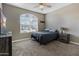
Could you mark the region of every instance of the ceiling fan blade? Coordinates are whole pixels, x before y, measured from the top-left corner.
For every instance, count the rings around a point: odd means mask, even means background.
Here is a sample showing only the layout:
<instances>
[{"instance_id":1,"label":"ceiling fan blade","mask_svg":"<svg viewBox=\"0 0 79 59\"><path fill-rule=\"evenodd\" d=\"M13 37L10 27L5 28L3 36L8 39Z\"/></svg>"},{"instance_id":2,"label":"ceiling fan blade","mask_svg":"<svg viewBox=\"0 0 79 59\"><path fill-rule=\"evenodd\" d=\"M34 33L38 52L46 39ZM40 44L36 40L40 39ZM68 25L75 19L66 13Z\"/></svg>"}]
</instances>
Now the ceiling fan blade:
<instances>
[{"instance_id":1,"label":"ceiling fan blade","mask_svg":"<svg viewBox=\"0 0 79 59\"><path fill-rule=\"evenodd\" d=\"M52 7L52 6L46 3L42 4L46 7Z\"/></svg>"},{"instance_id":2,"label":"ceiling fan blade","mask_svg":"<svg viewBox=\"0 0 79 59\"><path fill-rule=\"evenodd\" d=\"M47 5L47 7L51 8L52 6L51 5Z\"/></svg>"},{"instance_id":3,"label":"ceiling fan blade","mask_svg":"<svg viewBox=\"0 0 79 59\"><path fill-rule=\"evenodd\" d=\"M52 6L46 3L39 3L35 6L33 7L36 8L40 8L42 11L46 8L51 8Z\"/></svg>"}]
</instances>

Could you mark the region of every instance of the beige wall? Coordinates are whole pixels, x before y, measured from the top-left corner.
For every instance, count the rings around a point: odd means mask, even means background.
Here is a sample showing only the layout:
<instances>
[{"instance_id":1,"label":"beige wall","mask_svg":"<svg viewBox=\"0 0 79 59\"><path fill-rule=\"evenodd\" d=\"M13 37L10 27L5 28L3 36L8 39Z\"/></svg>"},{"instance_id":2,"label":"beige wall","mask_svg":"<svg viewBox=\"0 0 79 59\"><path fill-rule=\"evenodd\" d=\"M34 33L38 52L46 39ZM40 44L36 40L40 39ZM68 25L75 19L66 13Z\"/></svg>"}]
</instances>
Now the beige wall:
<instances>
[{"instance_id":1,"label":"beige wall","mask_svg":"<svg viewBox=\"0 0 79 59\"><path fill-rule=\"evenodd\" d=\"M1 7L0 9L0 32L1 30Z\"/></svg>"},{"instance_id":2,"label":"beige wall","mask_svg":"<svg viewBox=\"0 0 79 59\"><path fill-rule=\"evenodd\" d=\"M13 40L21 39L30 37L31 33L20 33L20 15L26 13L30 13L38 17L39 25L38 23L39 27L38 25L39 29L39 30L43 30L43 29L45 25L42 23L40 23L40 20L44 20L44 15L39 13L34 12L27 10L15 7L10 5L4 4L3 3L3 8L4 14L7 18L7 29L11 31L12 31L13 35Z\"/></svg>"},{"instance_id":3,"label":"beige wall","mask_svg":"<svg viewBox=\"0 0 79 59\"><path fill-rule=\"evenodd\" d=\"M69 34L70 32L73 36L71 40L71 41L78 42L79 44L79 4L72 4L67 6L52 12L47 14L46 17L46 27L52 27L54 29L60 29L60 27L65 27L69 28Z\"/></svg>"},{"instance_id":4,"label":"beige wall","mask_svg":"<svg viewBox=\"0 0 79 59\"><path fill-rule=\"evenodd\" d=\"M0 9L2 7L0 2Z\"/></svg>"},{"instance_id":5,"label":"beige wall","mask_svg":"<svg viewBox=\"0 0 79 59\"><path fill-rule=\"evenodd\" d=\"M1 6L1 2L0 5L0 24L1 22L1 11L2 7ZM1 30L1 23L0 25L0 32Z\"/></svg>"}]
</instances>

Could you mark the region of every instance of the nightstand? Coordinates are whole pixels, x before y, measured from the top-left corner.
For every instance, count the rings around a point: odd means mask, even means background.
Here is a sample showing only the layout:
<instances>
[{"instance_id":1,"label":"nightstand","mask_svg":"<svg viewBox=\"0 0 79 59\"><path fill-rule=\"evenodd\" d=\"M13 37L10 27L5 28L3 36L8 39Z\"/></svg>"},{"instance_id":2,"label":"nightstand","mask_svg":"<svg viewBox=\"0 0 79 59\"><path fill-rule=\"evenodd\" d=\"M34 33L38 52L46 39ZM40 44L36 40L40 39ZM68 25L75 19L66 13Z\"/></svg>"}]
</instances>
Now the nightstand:
<instances>
[{"instance_id":1,"label":"nightstand","mask_svg":"<svg viewBox=\"0 0 79 59\"><path fill-rule=\"evenodd\" d=\"M70 34L64 33L60 33L58 41L59 40L61 42L65 43L69 43L70 41Z\"/></svg>"}]
</instances>

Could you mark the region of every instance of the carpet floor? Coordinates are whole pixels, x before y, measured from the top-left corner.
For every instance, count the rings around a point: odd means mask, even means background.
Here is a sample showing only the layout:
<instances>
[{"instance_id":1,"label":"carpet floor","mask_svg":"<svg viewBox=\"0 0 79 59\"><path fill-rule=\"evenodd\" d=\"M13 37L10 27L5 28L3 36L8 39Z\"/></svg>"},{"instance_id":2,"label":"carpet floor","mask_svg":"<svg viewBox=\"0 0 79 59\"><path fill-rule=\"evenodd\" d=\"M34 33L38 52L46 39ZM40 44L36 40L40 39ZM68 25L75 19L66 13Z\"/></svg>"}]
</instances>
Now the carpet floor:
<instances>
[{"instance_id":1,"label":"carpet floor","mask_svg":"<svg viewBox=\"0 0 79 59\"><path fill-rule=\"evenodd\" d=\"M79 56L79 46L78 45L70 44L62 43L58 41L54 41L49 43L46 45L41 45L37 42L30 39L28 39L18 42L16 42L12 43L12 55L15 56Z\"/></svg>"}]
</instances>

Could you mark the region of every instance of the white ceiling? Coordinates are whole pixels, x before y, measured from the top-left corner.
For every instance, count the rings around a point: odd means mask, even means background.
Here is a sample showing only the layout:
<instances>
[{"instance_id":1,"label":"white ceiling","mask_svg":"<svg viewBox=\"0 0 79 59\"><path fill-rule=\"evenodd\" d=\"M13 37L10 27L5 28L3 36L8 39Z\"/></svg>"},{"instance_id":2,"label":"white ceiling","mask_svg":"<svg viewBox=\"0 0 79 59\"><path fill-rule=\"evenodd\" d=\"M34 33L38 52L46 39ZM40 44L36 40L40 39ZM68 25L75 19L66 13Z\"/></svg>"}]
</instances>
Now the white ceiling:
<instances>
[{"instance_id":1,"label":"white ceiling","mask_svg":"<svg viewBox=\"0 0 79 59\"><path fill-rule=\"evenodd\" d=\"M71 4L67 3L49 3L47 4L53 6L50 8L46 8L43 10L38 9L40 8L34 7L38 5L38 3L8 3L8 4L18 7L22 8L36 12L44 14L46 14L53 11L66 6Z\"/></svg>"}]
</instances>

